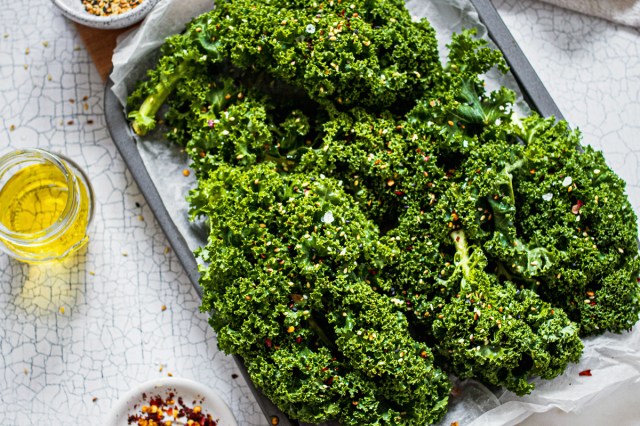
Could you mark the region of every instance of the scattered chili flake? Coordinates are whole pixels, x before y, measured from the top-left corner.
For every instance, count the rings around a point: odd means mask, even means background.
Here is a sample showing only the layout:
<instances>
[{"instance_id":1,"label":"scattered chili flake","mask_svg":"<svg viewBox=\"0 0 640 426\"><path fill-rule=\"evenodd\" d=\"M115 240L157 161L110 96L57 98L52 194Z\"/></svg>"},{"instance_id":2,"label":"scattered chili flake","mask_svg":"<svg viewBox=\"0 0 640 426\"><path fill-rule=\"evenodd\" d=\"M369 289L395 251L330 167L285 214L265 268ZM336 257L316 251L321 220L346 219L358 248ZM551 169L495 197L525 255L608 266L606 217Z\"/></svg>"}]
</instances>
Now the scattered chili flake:
<instances>
[{"instance_id":1,"label":"scattered chili flake","mask_svg":"<svg viewBox=\"0 0 640 426\"><path fill-rule=\"evenodd\" d=\"M92 402L95 402L99 399L97 397L93 397L92 400Z\"/></svg>"},{"instance_id":2,"label":"scattered chili flake","mask_svg":"<svg viewBox=\"0 0 640 426\"><path fill-rule=\"evenodd\" d=\"M572 213L576 215L580 213L580 210L584 204L582 201L578 200L576 204L572 206Z\"/></svg>"},{"instance_id":3,"label":"scattered chili flake","mask_svg":"<svg viewBox=\"0 0 640 426\"><path fill-rule=\"evenodd\" d=\"M279 417L277 416L272 416L271 419L271 425L273 425L275 426L279 424Z\"/></svg>"},{"instance_id":4,"label":"scattered chili flake","mask_svg":"<svg viewBox=\"0 0 640 426\"><path fill-rule=\"evenodd\" d=\"M589 369L587 369L580 372L579 371L579 376L592 376L591 370Z\"/></svg>"}]
</instances>

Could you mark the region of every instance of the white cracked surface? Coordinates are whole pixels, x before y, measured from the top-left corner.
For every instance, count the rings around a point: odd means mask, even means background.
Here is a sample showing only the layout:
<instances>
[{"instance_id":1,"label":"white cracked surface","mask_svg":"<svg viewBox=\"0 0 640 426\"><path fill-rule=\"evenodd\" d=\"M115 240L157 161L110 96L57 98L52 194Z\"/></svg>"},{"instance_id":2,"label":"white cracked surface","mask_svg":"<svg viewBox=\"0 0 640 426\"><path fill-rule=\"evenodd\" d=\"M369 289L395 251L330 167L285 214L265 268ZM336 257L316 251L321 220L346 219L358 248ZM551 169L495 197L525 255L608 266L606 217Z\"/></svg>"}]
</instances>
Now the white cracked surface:
<instances>
[{"instance_id":1,"label":"white cracked surface","mask_svg":"<svg viewBox=\"0 0 640 426\"><path fill-rule=\"evenodd\" d=\"M120 395L139 382L170 373L200 381L220 390L221 397L229 404L240 425L268 424L241 377L231 378L238 372L232 359L219 353L205 316L198 312L199 299L174 255L166 250L167 242L108 135L103 114L103 84L81 43L74 26L58 14L49 0L31 0L27 8L23 2L0 1L0 154L16 148L37 147L65 153L87 171L96 193L96 214L90 230L91 241L84 253L57 268L28 267L0 254L0 425L100 423L100 419ZM532 0L494 0L497 7L566 118L584 132L584 141L603 151L611 166L625 179L635 211L640 212L639 164L640 160L640 31L574 13Z\"/></svg>"}]
</instances>

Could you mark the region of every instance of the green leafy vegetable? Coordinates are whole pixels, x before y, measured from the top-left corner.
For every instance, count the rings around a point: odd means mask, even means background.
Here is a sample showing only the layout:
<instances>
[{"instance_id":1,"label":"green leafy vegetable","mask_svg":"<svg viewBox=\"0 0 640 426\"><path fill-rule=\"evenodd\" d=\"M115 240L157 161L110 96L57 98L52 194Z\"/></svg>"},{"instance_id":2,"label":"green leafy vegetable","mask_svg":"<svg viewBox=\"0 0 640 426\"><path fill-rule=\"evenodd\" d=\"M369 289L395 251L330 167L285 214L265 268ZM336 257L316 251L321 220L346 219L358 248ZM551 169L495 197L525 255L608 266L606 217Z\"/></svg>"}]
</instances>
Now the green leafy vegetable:
<instances>
[{"instance_id":1,"label":"green leafy vegetable","mask_svg":"<svg viewBox=\"0 0 640 426\"><path fill-rule=\"evenodd\" d=\"M440 62L434 31L426 20L414 21L399 0L328 1L225 0L165 42L157 65L130 96L128 107L134 130L142 136L155 127L160 114L168 139L184 146L199 180L189 196L192 217L205 217L210 229L209 241L195 253L201 260L202 310L208 312L221 350L242 357L252 381L290 417L314 424L333 419L345 425L421 425L437 422L446 411L449 392L448 373L509 389L521 396L533 389L532 377L552 379L581 357L581 336L629 330L638 320L640 301L637 219L625 194L625 183L607 166L601 153L580 145L580 134L562 122L536 115L514 116L515 93L504 87L489 92L482 77L494 68L506 72L505 59L469 30L452 36L447 62Z\"/></svg>"}]
</instances>

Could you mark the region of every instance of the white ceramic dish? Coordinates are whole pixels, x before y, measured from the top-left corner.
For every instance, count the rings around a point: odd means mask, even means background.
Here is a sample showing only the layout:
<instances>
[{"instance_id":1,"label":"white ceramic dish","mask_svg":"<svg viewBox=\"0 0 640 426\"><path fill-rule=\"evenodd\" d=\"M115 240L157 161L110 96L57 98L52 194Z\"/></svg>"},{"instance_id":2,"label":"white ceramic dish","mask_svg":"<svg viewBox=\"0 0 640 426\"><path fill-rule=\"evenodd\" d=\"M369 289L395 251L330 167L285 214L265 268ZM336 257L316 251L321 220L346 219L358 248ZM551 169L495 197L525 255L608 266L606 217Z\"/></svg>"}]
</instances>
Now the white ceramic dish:
<instances>
[{"instance_id":1,"label":"white ceramic dish","mask_svg":"<svg viewBox=\"0 0 640 426\"><path fill-rule=\"evenodd\" d=\"M86 11L82 0L52 0L53 4L57 7L64 16L78 23L89 27L105 29L111 29L124 28L134 24L142 20L159 0L144 0L136 7L129 11L123 13L106 16L96 16Z\"/></svg>"},{"instance_id":2,"label":"white ceramic dish","mask_svg":"<svg viewBox=\"0 0 640 426\"><path fill-rule=\"evenodd\" d=\"M197 382L182 378L166 377L145 382L132 389L120 398L114 406L103 424L107 426L127 426L129 415L140 414L142 405L148 405L151 397L159 395L163 398L168 398L170 392L175 393L175 401L181 396L185 403L191 406L200 404L203 413L210 413L217 422L217 426L238 426L232 412L223 400L211 389ZM174 420L173 425L183 424ZM196 404L191 403L196 400Z\"/></svg>"}]
</instances>

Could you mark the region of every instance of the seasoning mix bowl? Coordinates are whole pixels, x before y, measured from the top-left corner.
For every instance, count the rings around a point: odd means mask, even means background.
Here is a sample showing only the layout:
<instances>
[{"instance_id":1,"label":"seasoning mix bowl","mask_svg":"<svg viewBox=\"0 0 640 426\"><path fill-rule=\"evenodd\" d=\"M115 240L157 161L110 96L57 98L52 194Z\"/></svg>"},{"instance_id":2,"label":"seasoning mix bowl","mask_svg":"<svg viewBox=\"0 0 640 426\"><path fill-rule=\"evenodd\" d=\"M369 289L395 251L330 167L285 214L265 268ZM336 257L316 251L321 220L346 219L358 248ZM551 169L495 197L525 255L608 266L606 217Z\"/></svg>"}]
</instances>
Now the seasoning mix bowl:
<instances>
[{"instance_id":1,"label":"seasoning mix bowl","mask_svg":"<svg viewBox=\"0 0 640 426\"><path fill-rule=\"evenodd\" d=\"M159 0L52 0L53 4L59 9L62 14L73 21L89 27L105 29L111 29L124 28L132 25L142 20ZM91 8L95 13L90 13L86 8Z\"/></svg>"},{"instance_id":2,"label":"seasoning mix bowl","mask_svg":"<svg viewBox=\"0 0 640 426\"><path fill-rule=\"evenodd\" d=\"M111 410L101 424L108 426L120 426L130 424L143 424L152 421L156 424L164 425L168 422L173 425L186 424L190 418L196 425L217 426L238 426L233 414L227 405L216 392L204 385L189 379L173 377L164 377L141 383L122 396L114 405Z\"/></svg>"},{"instance_id":3,"label":"seasoning mix bowl","mask_svg":"<svg viewBox=\"0 0 640 426\"><path fill-rule=\"evenodd\" d=\"M93 194L91 186L86 176L74 162L62 156L38 149L27 149L15 151L0 157L0 249L16 259L29 263L40 263L63 259L86 244L88 240L87 231L93 212Z\"/></svg>"}]
</instances>

